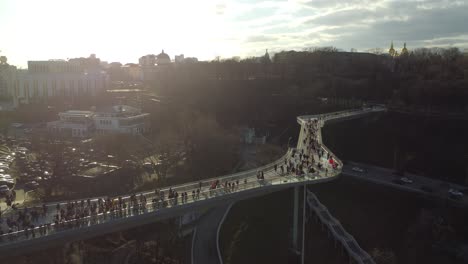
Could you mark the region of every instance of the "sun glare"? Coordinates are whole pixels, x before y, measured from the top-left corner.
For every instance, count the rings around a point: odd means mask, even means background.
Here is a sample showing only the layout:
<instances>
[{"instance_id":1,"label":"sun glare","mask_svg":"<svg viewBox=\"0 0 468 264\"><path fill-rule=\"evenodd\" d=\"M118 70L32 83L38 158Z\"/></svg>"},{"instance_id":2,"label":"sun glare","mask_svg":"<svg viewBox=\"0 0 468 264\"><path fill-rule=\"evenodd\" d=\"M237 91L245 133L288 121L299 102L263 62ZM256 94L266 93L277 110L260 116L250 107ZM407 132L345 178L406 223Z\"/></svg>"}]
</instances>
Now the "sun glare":
<instances>
[{"instance_id":1,"label":"sun glare","mask_svg":"<svg viewBox=\"0 0 468 264\"><path fill-rule=\"evenodd\" d=\"M238 43L232 41L227 33L227 26L220 12L224 12L226 5L213 1L205 1L201 2L189 1L96 1L89 0L72 1L48 0L44 1L16 1L10 3L10 12L14 13L14 28L13 37L8 40L14 42L9 53L22 55L18 60L43 59L53 58L64 59L75 56L85 56L89 53L96 53L102 58L125 62L134 62L142 55L153 53L159 53L162 48L171 55L184 53L188 56L196 56L202 59L211 59L218 55L233 55L239 52ZM36 57L39 53L41 58Z\"/></svg>"}]
</instances>

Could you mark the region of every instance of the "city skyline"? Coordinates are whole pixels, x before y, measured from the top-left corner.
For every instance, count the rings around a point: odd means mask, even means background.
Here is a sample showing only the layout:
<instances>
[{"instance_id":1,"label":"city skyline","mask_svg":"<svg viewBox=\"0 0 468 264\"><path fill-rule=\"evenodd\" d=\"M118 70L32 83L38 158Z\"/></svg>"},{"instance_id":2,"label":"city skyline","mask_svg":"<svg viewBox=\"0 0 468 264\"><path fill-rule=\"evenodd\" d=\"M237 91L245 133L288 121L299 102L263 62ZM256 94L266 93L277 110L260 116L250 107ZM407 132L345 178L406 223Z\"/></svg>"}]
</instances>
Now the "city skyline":
<instances>
[{"instance_id":1,"label":"city skyline","mask_svg":"<svg viewBox=\"0 0 468 264\"><path fill-rule=\"evenodd\" d=\"M281 50L300 49L318 46L333 46L348 51L352 48L362 51L374 48L388 49L390 41L394 41L396 48L401 48L405 41L410 49L415 47L456 46L463 49L468 47L468 30L464 26L468 5L468 1L390 1L386 0L370 1L325 1L321 0L309 1L302 0L280 1L248 1L242 0L193 2L183 1L158 2L150 1L138 1L130 3L122 1L58 1L54 0L38 1L24 1L2 0L0 4L0 30L2 37L0 44L1 55L7 56L10 64L25 68L28 60L64 59L87 56L93 52L107 62L118 61L124 63L137 62L139 57L148 54L157 54L163 49L171 56L182 54L202 60L210 60L218 56L225 58L236 56L246 57L263 55L266 47L272 54Z\"/></svg>"}]
</instances>

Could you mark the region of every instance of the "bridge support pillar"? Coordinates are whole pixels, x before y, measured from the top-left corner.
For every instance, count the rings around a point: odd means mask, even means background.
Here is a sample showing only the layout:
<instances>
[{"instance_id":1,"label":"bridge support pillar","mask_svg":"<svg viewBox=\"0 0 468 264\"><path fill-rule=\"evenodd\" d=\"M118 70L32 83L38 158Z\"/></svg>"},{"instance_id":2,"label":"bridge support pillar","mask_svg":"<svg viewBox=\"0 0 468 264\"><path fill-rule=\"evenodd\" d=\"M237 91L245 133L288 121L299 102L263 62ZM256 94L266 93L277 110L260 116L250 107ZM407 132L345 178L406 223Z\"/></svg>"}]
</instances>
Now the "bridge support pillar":
<instances>
[{"instance_id":1,"label":"bridge support pillar","mask_svg":"<svg viewBox=\"0 0 468 264\"><path fill-rule=\"evenodd\" d=\"M298 186L294 187L294 204L293 221L292 240L293 238L292 245L292 249L294 253L301 256L301 262L299 263L304 263L305 237L306 210L306 186ZM300 202L302 202L302 217L301 215L302 220L299 219L300 215L299 208L300 210ZM300 200L300 190L303 191L302 200Z\"/></svg>"},{"instance_id":2,"label":"bridge support pillar","mask_svg":"<svg viewBox=\"0 0 468 264\"><path fill-rule=\"evenodd\" d=\"M297 187L294 187L294 200L293 224L293 228L292 232L293 232L292 236L293 242L292 240L293 249L293 251L294 249L297 253L299 248L298 245L298 239L299 211L299 186L295 186Z\"/></svg>"}]
</instances>

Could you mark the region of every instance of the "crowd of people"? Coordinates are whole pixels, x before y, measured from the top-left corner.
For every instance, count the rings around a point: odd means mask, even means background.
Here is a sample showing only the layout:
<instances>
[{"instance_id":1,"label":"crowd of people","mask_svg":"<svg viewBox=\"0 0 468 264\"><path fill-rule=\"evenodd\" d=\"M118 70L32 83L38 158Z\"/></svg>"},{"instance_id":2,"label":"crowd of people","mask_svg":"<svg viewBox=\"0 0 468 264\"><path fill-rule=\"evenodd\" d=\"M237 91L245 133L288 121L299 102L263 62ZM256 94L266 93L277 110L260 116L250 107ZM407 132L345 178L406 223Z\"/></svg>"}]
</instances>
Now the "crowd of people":
<instances>
[{"instance_id":1,"label":"crowd of people","mask_svg":"<svg viewBox=\"0 0 468 264\"><path fill-rule=\"evenodd\" d=\"M171 188L168 190L167 199L164 191L156 189L153 195L140 193L139 195L133 194L126 198L121 196L114 198L100 198L92 200L70 201L64 204L57 203L55 207L44 204L40 207L27 207L23 209L12 208L8 215L3 215L0 210L0 243L5 239L4 234L10 234L7 239L27 238L34 238L38 235L46 235L52 230L57 231L95 224L102 220L124 217L148 212L148 204L147 199L151 198L151 203L153 211L157 210L164 207L187 203L189 199L189 192L185 191L179 192ZM192 190L192 199L196 200L200 198L200 188Z\"/></svg>"},{"instance_id":2,"label":"crowd of people","mask_svg":"<svg viewBox=\"0 0 468 264\"><path fill-rule=\"evenodd\" d=\"M298 176L302 176L308 173L314 173L318 170L323 171L327 177L329 172L329 168L338 169L338 165L334 159L333 155L324 150L324 149L319 138L322 119L322 117L308 120L301 129L303 129L302 133L303 137L300 138L301 142L298 142L299 147L297 149L293 149L290 157L284 161L284 164L274 166L274 171L278 172L282 175L286 174L288 175L292 174ZM326 159L330 165L328 166L322 159Z\"/></svg>"},{"instance_id":3,"label":"crowd of people","mask_svg":"<svg viewBox=\"0 0 468 264\"><path fill-rule=\"evenodd\" d=\"M38 207L19 209L14 207L5 218L0 211L0 242L21 238L25 239L46 235L53 231L58 231L96 224L111 219L146 213L150 208L154 211L170 206L188 203L190 193L193 201L199 200L201 194L208 196L218 195L219 192L226 193L234 192L240 189L241 183L238 178L224 181L216 180L212 181L204 192L202 188L204 183L199 182L198 186L177 189L169 188L166 193L162 190L157 189L151 194L133 194L128 197L90 199L57 204L53 206L44 204ZM293 149L291 155L282 162L274 164L273 170L275 175L295 175L299 177L309 173L314 173L317 169L328 174L329 167L336 170L338 165L334 160L333 156L322 148L319 136L320 123L322 119L310 119L302 128L303 135L298 149ZM265 174L264 170L258 170L256 177L260 183L265 182ZM246 189L248 179L244 178L243 183ZM325 157L330 166L322 162ZM147 199L151 199L150 205L148 205ZM11 235L4 236L5 232Z\"/></svg>"}]
</instances>

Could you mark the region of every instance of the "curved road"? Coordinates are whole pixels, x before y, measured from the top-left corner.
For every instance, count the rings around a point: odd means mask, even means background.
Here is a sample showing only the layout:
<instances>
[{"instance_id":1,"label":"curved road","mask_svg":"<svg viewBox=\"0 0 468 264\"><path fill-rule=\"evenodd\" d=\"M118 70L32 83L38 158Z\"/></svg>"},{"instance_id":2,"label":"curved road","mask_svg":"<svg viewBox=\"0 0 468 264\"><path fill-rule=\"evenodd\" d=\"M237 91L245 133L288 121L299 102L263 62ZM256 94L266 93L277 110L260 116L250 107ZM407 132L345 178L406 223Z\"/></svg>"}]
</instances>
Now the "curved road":
<instances>
[{"instance_id":1,"label":"curved road","mask_svg":"<svg viewBox=\"0 0 468 264\"><path fill-rule=\"evenodd\" d=\"M226 212L230 206L230 204L224 204L219 206L212 209L207 213L200 218L196 228L197 230L193 242L192 254L193 258L192 260L192 264L202 264L209 263L214 264L219 263L219 257L217 249L217 233L220 222L224 216Z\"/></svg>"}]
</instances>

